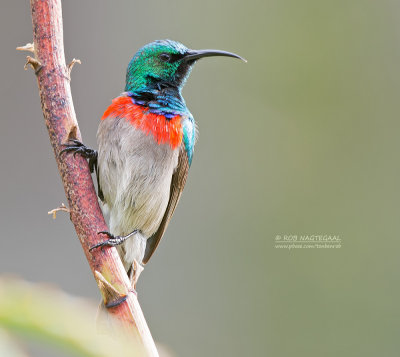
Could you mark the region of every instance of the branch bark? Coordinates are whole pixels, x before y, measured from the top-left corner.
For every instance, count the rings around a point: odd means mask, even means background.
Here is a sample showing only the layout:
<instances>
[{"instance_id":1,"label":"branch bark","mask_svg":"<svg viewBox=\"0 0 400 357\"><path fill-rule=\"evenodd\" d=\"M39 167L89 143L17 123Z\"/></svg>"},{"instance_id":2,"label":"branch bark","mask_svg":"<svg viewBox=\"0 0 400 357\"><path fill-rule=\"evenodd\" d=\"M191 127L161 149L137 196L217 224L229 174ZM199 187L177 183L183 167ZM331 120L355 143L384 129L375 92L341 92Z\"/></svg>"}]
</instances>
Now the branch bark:
<instances>
[{"instance_id":1,"label":"branch bark","mask_svg":"<svg viewBox=\"0 0 400 357\"><path fill-rule=\"evenodd\" d=\"M64 187L70 211L70 218L74 226L93 274L106 303L118 300L123 302L108 309L109 314L119 320L126 331L143 346L148 356L158 356L156 348L134 291L117 252L115 248L97 249L89 253L89 247L99 242L98 232L108 230L100 209L88 165L85 159L79 156L67 155L59 155L62 145L72 139L82 140L76 117L71 96L70 81L70 72L72 65L66 66L64 51L61 0L31 0L34 45L34 58L28 56L27 61L34 69L36 74L44 117Z\"/></svg>"}]
</instances>

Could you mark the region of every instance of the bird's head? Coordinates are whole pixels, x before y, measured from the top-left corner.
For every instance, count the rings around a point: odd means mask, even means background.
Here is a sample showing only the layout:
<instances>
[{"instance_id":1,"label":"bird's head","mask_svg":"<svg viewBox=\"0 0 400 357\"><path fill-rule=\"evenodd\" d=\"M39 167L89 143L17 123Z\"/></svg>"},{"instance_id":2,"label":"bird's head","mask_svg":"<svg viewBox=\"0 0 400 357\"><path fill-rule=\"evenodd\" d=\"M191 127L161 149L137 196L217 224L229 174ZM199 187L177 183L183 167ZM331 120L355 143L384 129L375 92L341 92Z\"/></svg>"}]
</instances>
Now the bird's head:
<instances>
[{"instance_id":1,"label":"bird's head","mask_svg":"<svg viewBox=\"0 0 400 357\"><path fill-rule=\"evenodd\" d=\"M236 54L228 52L216 50L191 50L180 43L169 40L159 40L148 44L141 48L134 56L130 62L127 70L125 91L141 91L151 89L159 89L169 87L181 89L190 73L192 67L195 62L202 57L217 56L228 56L245 60Z\"/></svg>"}]
</instances>

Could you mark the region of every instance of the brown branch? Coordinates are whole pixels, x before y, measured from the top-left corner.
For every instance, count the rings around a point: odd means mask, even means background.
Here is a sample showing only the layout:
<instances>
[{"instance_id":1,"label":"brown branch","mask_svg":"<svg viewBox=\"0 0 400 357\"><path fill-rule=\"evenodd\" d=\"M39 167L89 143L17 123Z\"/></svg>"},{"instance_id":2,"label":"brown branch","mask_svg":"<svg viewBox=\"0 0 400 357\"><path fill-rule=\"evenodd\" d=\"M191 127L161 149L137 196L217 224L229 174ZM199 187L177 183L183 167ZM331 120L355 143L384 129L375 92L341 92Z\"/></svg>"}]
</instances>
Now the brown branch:
<instances>
[{"instance_id":1,"label":"brown branch","mask_svg":"<svg viewBox=\"0 0 400 357\"><path fill-rule=\"evenodd\" d=\"M96 232L108 230L99 206L88 165L85 159L79 156L67 155L59 155L62 145L72 139L82 140L76 118L71 95L70 82L70 71L76 60L71 62L70 66L66 65L64 53L61 0L30 0L31 6L33 27L34 45L21 48L29 51L34 50L35 58L28 57L28 62L34 69L36 73L44 117L68 201L71 219L83 248L93 274L107 303L119 298L122 302L113 307L108 309L109 314L119 320L127 332L142 344L148 356L159 356L139 304L118 254L115 248L97 249L89 253L89 247L99 242L100 238Z\"/></svg>"}]
</instances>

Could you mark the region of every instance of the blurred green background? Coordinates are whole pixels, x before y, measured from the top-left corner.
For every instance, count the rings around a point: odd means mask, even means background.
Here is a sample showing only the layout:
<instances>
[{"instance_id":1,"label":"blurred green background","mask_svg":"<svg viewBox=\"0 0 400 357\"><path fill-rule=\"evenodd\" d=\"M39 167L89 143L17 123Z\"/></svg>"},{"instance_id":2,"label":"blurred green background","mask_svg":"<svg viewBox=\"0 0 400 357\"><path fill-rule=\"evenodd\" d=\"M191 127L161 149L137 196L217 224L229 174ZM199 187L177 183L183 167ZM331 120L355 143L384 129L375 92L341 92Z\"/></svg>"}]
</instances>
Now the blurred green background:
<instances>
[{"instance_id":1,"label":"blurred green background","mask_svg":"<svg viewBox=\"0 0 400 357\"><path fill-rule=\"evenodd\" d=\"M138 285L139 298L155 340L167 345L178 356L397 356L400 347L399 284L399 191L397 182L400 175L398 152L400 74L400 3L396 1L353 0L185 1L67 1L63 3L65 44L67 61L75 57L83 61L71 73L74 102L84 141L94 148L98 120L113 98L123 91L126 66L138 47L155 39L171 38L193 48L214 48L233 51L247 58L248 64L224 58L204 59L197 64L184 90L184 97L199 126L200 136L185 192L162 243L142 275ZM0 14L1 66L1 120L0 161L2 246L0 250L0 272L15 272L28 281L48 281L75 295L99 299L99 294L67 215L60 213L54 222L46 212L66 201L45 129L34 75L23 71L24 55L14 49L32 40L29 1L3 0ZM275 236L323 234L339 235L343 242L341 249L274 249Z\"/></svg>"}]
</instances>

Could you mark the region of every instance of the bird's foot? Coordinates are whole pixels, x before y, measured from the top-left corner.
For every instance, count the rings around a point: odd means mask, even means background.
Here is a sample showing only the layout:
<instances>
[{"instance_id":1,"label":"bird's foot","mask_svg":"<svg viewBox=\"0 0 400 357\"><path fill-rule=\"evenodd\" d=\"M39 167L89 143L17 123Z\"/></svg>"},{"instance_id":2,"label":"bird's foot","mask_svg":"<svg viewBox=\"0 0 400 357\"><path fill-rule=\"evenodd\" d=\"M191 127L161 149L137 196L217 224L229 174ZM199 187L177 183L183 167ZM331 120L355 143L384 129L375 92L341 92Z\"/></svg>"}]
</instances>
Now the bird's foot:
<instances>
[{"instance_id":1,"label":"bird's foot","mask_svg":"<svg viewBox=\"0 0 400 357\"><path fill-rule=\"evenodd\" d=\"M134 260L131 267L129 271L129 276L131 284L135 292L136 292L136 284L138 280L141 273L144 269L143 265L138 262L135 260Z\"/></svg>"},{"instance_id":2,"label":"bird's foot","mask_svg":"<svg viewBox=\"0 0 400 357\"><path fill-rule=\"evenodd\" d=\"M129 238L135 234L139 232L139 230L135 230L129 234L125 236L115 236L109 232L105 231L98 232L98 234L104 234L106 235L110 238L106 240L91 247L90 247L89 251L91 251L97 248L107 246L111 247L113 246L117 246L121 244L127 240Z\"/></svg>"},{"instance_id":3,"label":"bird's foot","mask_svg":"<svg viewBox=\"0 0 400 357\"><path fill-rule=\"evenodd\" d=\"M73 152L74 157L78 154L79 154L85 158L88 159L89 163L90 172L93 173L97 166L97 160L98 154L96 150L91 149L87 147L81 142L77 140L73 139L71 139L68 144L63 144L64 148L64 149L60 151L60 156L65 152Z\"/></svg>"}]
</instances>

